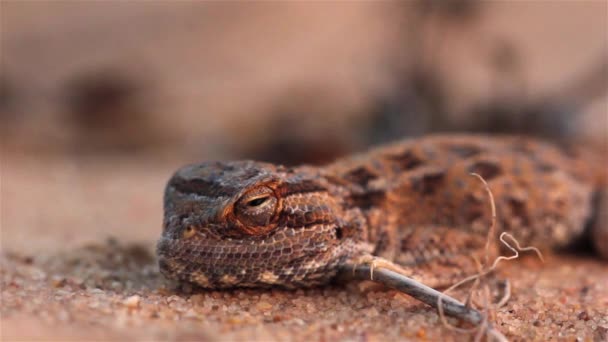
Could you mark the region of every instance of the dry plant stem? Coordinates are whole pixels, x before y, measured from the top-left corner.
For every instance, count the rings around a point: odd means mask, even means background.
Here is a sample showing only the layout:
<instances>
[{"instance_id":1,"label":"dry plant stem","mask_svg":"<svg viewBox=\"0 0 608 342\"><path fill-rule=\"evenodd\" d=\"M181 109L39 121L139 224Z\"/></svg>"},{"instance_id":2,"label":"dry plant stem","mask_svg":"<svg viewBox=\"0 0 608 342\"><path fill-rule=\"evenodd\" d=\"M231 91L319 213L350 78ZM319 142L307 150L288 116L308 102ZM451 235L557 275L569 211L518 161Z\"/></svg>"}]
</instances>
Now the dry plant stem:
<instances>
[{"instance_id":1,"label":"dry plant stem","mask_svg":"<svg viewBox=\"0 0 608 342\"><path fill-rule=\"evenodd\" d=\"M507 283L506 293L496 306L490 304L490 291L487 284L483 285L484 294L483 298L484 302L483 306L484 310L483 320L474 329L461 329L450 325L445 318L444 311L443 296L438 297L437 302L438 313L444 326L452 330L463 332L476 332L474 341L480 341L484 334L487 334L488 338L492 337L499 341L507 341L506 337L491 327L488 320L493 308L505 305L510 297L510 284ZM468 296L467 305L472 296L472 292L477 288L482 278L496 269L499 263L503 260L511 260L519 257L519 251L532 251L536 252L541 261L544 261L542 255L538 249L534 247L521 247L516 239L508 233L504 232L500 235L499 239L507 248L513 252L513 255L508 257L502 256L497 257L488 269L483 270L481 265L477 263L478 270L477 274L464 279L444 291L444 294L470 281L475 281ZM496 209L493 195L486 181L479 175L474 173L470 175L477 177L483 184L488 195L492 212L492 219L490 228L488 232L485 248L484 267L489 263L490 245L492 238L495 234L496 216ZM509 237L515 245L515 248L505 241L505 237Z\"/></svg>"},{"instance_id":2,"label":"dry plant stem","mask_svg":"<svg viewBox=\"0 0 608 342\"><path fill-rule=\"evenodd\" d=\"M502 256L496 258L491 267L480 273L468 277L453 285L444 291L444 294L449 292L459 287L468 282L481 278L495 270L500 262L504 260L511 260L519 257L519 251L532 251L536 252L541 261L544 261L542 255L538 249L534 247L521 247L516 239L504 231L500 236L500 241L509 249L514 253L513 255L508 257ZM435 305L438 309L443 322L446 326L450 327L445 319L442 301L445 296L439 296L437 304ZM514 243L516 247L513 247L503 239L508 236ZM502 303L505 300L501 300Z\"/></svg>"},{"instance_id":3,"label":"dry plant stem","mask_svg":"<svg viewBox=\"0 0 608 342\"><path fill-rule=\"evenodd\" d=\"M378 282L388 287L398 290L411 296L416 299L438 309L439 298L442 298L441 303L446 314L458 318L475 325L480 324L483 320L483 315L478 311L468 307L457 300L399 273L380 266L375 266L373 270L373 281ZM347 267L342 270L342 274L347 277L353 277L359 280L371 280L371 265L367 264L359 264L353 267Z\"/></svg>"},{"instance_id":4,"label":"dry plant stem","mask_svg":"<svg viewBox=\"0 0 608 342\"><path fill-rule=\"evenodd\" d=\"M476 258L475 260L478 271L477 275L470 276L451 286L451 287L444 291L444 294L464 284L469 281L473 280L474 282L469 292L467 300L467 306L469 306L475 290L479 285L483 276L492 270L488 270L484 273L483 269L489 262L490 246L492 238L495 234L496 218L497 218L494 198L488 184L479 174L471 173L471 175L479 179L482 183L488 195L491 208L491 224L487 235L485 247L484 263L482 266ZM460 329L449 324L445 318L442 301L442 297L439 296L437 306L439 316L444 326L452 330L455 330L464 333L468 333L477 331L476 339L483 332L487 330L488 321L487 320L487 306L483 306L486 310L483 322L473 329Z\"/></svg>"},{"instance_id":5,"label":"dry plant stem","mask_svg":"<svg viewBox=\"0 0 608 342\"><path fill-rule=\"evenodd\" d=\"M505 291L503 297L496 305L497 308L499 308L505 305L507 305L506 304L510 298L511 294L511 288L509 280L507 279L505 282Z\"/></svg>"},{"instance_id":6,"label":"dry plant stem","mask_svg":"<svg viewBox=\"0 0 608 342\"><path fill-rule=\"evenodd\" d=\"M480 284L482 279L478 278L477 278L472 285L465 301L465 305L468 307L471 307L471 303L472 303L474 299L473 297L475 293L475 291ZM472 258L475 262L478 273L482 272L482 266L477 258Z\"/></svg>"},{"instance_id":7,"label":"dry plant stem","mask_svg":"<svg viewBox=\"0 0 608 342\"><path fill-rule=\"evenodd\" d=\"M376 265L373 270L373 274L374 281L407 294L418 300L427 304L451 316L483 328L487 335L493 337L498 341L506 341L508 340L487 321L487 317L475 309L466 306L457 300L403 275L393 270L380 266ZM368 264L356 264L358 265L345 267L340 270L340 277L361 280L371 280L372 266ZM437 306L441 302L441 307ZM467 332L470 330L463 330Z\"/></svg>"},{"instance_id":8,"label":"dry plant stem","mask_svg":"<svg viewBox=\"0 0 608 342\"><path fill-rule=\"evenodd\" d=\"M471 173L471 175L477 178L482 182L487 193L489 198L491 209L491 223L490 228L488 232L485 246L484 265L488 265L489 261L490 247L492 240L495 235L496 222L497 218L495 202L494 197L487 183L483 178L483 177L476 173Z\"/></svg>"}]
</instances>

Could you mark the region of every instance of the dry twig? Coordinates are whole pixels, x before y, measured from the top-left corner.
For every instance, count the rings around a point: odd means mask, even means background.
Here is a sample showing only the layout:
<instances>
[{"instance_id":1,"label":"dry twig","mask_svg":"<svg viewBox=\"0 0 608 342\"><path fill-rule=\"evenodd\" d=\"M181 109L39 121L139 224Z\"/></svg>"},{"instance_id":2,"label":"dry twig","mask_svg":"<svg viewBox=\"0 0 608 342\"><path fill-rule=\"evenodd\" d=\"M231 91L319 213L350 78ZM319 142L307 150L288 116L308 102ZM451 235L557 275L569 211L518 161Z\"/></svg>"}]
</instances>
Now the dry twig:
<instances>
[{"instance_id":1,"label":"dry twig","mask_svg":"<svg viewBox=\"0 0 608 342\"><path fill-rule=\"evenodd\" d=\"M487 236L485 247L484 263L482 268L477 262L478 268L477 274L465 278L450 287L443 292L443 295L469 282L474 281L467 298L467 306L474 292L484 277L495 270L501 261L506 260L512 260L519 257L519 252L533 251L539 256L540 260L544 262L543 256L536 247L521 247L519 243L511 234L504 232L501 233L499 239L501 243L514 253L510 256L499 256L493 261L492 265L484 270L483 267L487 267L489 263L490 253L490 245L492 240L495 235L496 223L496 208L493 195L486 181L480 175L473 173L472 175L478 178L483 184L489 198L491 209L491 224ZM481 340L485 332L488 337L493 337L499 341L507 341L506 337L492 327L488 320L489 315L497 308L505 305L510 297L510 283L507 282L506 291L502 299L497 304L492 304L490 300L490 293L488 284L484 284L484 302L483 306L484 316L482 321L475 327L471 329L464 329L455 327L449 324L445 317L443 305L443 297L439 296L437 304L438 312L443 325L449 329L464 333L476 333L475 341ZM515 248L505 240L505 236L509 238L515 246Z\"/></svg>"}]
</instances>

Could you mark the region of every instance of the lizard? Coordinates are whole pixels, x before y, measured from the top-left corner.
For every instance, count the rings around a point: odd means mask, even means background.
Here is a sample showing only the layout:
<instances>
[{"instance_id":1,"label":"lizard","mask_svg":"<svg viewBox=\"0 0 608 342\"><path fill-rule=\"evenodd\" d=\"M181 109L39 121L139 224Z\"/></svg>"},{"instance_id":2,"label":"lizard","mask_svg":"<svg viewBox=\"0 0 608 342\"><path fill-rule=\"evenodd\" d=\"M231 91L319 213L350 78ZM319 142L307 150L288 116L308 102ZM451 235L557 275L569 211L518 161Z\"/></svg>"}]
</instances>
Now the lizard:
<instances>
[{"instance_id":1,"label":"lizard","mask_svg":"<svg viewBox=\"0 0 608 342\"><path fill-rule=\"evenodd\" d=\"M468 175L475 172L483 177L494 194L497 211L496 232L509 232L523 244L533 245L543 250L561 248L583 236L590 238L600 256L608 259L608 221L606 217L606 166L603 155L580 147L564 147L525 137L453 134L408 139L344 158L320 167L306 165L291 167L253 161L209 161L180 168L169 180L165 188L163 228L157 247L159 270L168 278L212 289L243 287L272 287L296 288L323 285L333 280L341 271L369 258L386 262L433 287L452 282L458 274L476 269L470 258L482 251L491 217L483 185Z\"/></svg>"}]
</instances>

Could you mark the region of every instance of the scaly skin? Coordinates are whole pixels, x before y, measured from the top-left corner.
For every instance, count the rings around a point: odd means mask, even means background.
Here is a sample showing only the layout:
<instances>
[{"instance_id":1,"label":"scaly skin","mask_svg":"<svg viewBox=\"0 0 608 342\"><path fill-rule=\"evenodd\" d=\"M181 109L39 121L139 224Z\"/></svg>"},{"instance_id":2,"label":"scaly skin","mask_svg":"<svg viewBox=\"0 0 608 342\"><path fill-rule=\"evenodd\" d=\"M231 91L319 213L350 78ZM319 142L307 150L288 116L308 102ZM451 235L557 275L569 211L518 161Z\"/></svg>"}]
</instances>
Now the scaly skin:
<instances>
[{"instance_id":1,"label":"scaly skin","mask_svg":"<svg viewBox=\"0 0 608 342\"><path fill-rule=\"evenodd\" d=\"M182 168L175 173L167 185L164 200L164 229L157 248L161 272L167 277L209 288L284 286L290 288L319 285L329 282L341 268L373 255L412 269L445 274L439 267L461 271L474 271L470 256L482 252L490 220L489 202L482 184L468 173L477 172L487 181L494 195L498 212L497 231L509 231L522 243L545 249L565 246L582 235L586 224L594 215L593 197L605 188L606 170L602 158L584 151L567 150L533 140L516 137L495 137L468 135L450 135L408 140L335 162L324 167L305 166L290 168L252 161L207 162ZM596 225L591 234L600 253L608 257L608 242L605 225Z\"/></svg>"}]
</instances>

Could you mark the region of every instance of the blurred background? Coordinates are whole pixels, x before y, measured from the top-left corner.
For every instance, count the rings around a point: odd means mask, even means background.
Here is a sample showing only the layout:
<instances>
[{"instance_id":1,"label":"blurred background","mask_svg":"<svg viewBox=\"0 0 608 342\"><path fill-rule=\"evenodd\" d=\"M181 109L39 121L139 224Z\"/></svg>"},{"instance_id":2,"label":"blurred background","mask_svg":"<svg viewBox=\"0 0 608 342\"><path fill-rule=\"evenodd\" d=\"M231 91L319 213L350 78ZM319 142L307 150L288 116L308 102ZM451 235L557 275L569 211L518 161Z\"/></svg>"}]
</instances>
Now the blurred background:
<instances>
[{"instance_id":1,"label":"blurred background","mask_svg":"<svg viewBox=\"0 0 608 342\"><path fill-rule=\"evenodd\" d=\"M568 140L605 147L608 127L608 4L604 1L569 1L485 2L471 0L401 2L51 2L1 2L0 132L2 137L2 246L52 248L108 235L154 241L160 232L162 190L166 180L178 166L207 159L248 158L289 164L322 163L375 144L433 132L458 131L528 134L552 140Z\"/></svg>"}]
</instances>

